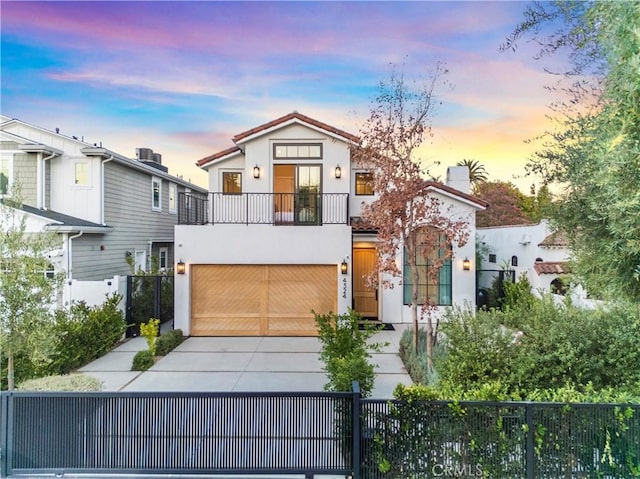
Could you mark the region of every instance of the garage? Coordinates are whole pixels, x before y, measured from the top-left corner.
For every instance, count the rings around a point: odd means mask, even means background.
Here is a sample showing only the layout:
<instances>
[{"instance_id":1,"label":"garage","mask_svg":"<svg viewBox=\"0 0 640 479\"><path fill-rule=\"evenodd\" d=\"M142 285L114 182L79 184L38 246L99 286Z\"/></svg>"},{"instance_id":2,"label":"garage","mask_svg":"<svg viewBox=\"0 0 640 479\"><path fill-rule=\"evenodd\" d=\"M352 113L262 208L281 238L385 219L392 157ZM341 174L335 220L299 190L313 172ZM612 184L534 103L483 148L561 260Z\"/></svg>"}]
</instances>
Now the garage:
<instances>
[{"instance_id":1,"label":"garage","mask_svg":"<svg viewBox=\"0 0 640 479\"><path fill-rule=\"evenodd\" d=\"M317 332L311 310L324 313L337 310L337 265L191 265L191 336L316 336Z\"/></svg>"}]
</instances>

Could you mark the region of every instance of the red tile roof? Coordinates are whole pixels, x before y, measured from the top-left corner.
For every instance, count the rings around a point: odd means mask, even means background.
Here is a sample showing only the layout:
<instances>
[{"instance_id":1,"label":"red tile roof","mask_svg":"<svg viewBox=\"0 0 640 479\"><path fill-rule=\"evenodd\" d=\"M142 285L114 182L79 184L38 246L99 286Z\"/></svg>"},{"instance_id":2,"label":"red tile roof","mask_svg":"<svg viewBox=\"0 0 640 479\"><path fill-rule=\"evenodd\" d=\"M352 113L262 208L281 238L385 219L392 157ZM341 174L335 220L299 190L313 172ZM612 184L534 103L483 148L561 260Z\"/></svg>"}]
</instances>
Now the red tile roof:
<instances>
[{"instance_id":1,"label":"red tile roof","mask_svg":"<svg viewBox=\"0 0 640 479\"><path fill-rule=\"evenodd\" d=\"M200 167L208 163L233 153L241 151L240 147L235 146L222 151L206 157L196 162L196 165Z\"/></svg>"},{"instance_id":2,"label":"red tile roof","mask_svg":"<svg viewBox=\"0 0 640 479\"><path fill-rule=\"evenodd\" d=\"M353 142L359 143L360 138L352 134L329 125L302 114L295 111L284 116L246 131L239 134L233 137L233 141L237 142L255 134L262 132L289 121L295 119L342 137Z\"/></svg>"},{"instance_id":3,"label":"red tile roof","mask_svg":"<svg viewBox=\"0 0 640 479\"><path fill-rule=\"evenodd\" d=\"M567 241L566 237L563 232L556 232L547 236L543 241L538 244L538 246L549 247L563 247L567 245Z\"/></svg>"},{"instance_id":4,"label":"red tile roof","mask_svg":"<svg viewBox=\"0 0 640 479\"><path fill-rule=\"evenodd\" d=\"M543 274L563 274L570 273L570 269L567 262L541 262L539 261L534 263L534 269L538 275Z\"/></svg>"}]
</instances>

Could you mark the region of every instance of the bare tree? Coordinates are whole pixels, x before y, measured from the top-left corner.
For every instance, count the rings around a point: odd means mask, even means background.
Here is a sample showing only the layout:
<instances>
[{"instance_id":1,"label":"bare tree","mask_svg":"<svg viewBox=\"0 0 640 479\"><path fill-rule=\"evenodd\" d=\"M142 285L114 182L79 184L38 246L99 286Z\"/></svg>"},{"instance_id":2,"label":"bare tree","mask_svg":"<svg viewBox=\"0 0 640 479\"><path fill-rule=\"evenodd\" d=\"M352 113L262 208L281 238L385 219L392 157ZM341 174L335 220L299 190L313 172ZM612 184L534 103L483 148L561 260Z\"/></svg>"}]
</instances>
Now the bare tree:
<instances>
[{"instance_id":1,"label":"bare tree","mask_svg":"<svg viewBox=\"0 0 640 479\"><path fill-rule=\"evenodd\" d=\"M454 244L462 247L468 239L467 222L445 207L433 190L437 183L425 180L427 173L421 165L417 149L432 135L431 122L435 100L433 91L446 71L440 63L426 81L409 85L401 72L394 69L388 82L380 82L378 95L373 103L369 117L360 130L361 144L353 148L353 161L372 170L376 200L363 208L363 220L377 230L378 268L370 277L370 284L377 285L378 277L402 277L403 272L396 259L404 252L404 260L411 283L411 307L413 323L413 342L417 351L419 318L436 307L434 299L419 286L437 280L440 268L452 257ZM427 314L427 352L429 367L433 369L433 348L437 339L437 319L431 314ZM418 264L427 266L428 278L422 277ZM382 287L392 287L391 280L384 280Z\"/></svg>"}]
</instances>

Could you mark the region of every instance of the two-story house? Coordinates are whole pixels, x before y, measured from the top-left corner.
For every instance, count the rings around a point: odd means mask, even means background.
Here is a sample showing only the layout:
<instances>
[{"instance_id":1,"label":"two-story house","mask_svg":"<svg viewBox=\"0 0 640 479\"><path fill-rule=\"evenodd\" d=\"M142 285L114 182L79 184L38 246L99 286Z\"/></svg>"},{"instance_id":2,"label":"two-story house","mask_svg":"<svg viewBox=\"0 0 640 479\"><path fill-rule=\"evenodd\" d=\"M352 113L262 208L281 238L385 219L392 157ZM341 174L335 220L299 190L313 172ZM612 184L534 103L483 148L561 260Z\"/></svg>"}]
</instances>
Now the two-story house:
<instances>
[{"instance_id":1,"label":"two-story house","mask_svg":"<svg viewBox=\"0 0 640 479\"><path fill-rule=\"evenodd\" d=\"M351 307L366 317L375 317L390 323L411 322L407 292L397 279L398 288L369 290L363 277L371 273L376 263L376 233L358 220L364 203L373 201L375 193L371 188L371 171L352 165L350 148L360 141L357 136L294 111L287 115L234 136L232 147L202 159L196 164L209 173L209 192L206 198L179 197L179 224L176 229L175 327L191 335L316 335L312 311L345 313ZM471 241L463 247L454 249L454 256L435 283L420 285L440 306L475 304L475 280L472 266L476 247ZM462 217L468 218L471 237L475 236L475 210L484 208L484 204L468 194L468 170L453 169L450 186L428 181L428 189ZM400 251L398 261L404 261Z\"/></svg>"},{"instance_id":2,"label":"two-story house","mask_svg":"<svg viewBox=\"0 0 640 479\"><path fill-rule=\"evenodd\" d=\"M61 249L51 252L52 268L65 272L65 303L71 300L84 299L92 303L97 301L81 292L81 282L106 280L131 274L130 262L134 262L135 270L147 270L152 256L156 258L160 268L171 269L174 263L174 227L177 222L177 203L179 193L190 192L197 195L207 191L177 177L169 175L167 168L162 165L160 156L145 148L138 149L138 158L132 159L97 145L87 143L75 137L2 116L0 120L0 197L9 194L13 185L19 185L23 211L28 217L34 228L54 231L62 235Z\"/></svg>"}]
</instances>

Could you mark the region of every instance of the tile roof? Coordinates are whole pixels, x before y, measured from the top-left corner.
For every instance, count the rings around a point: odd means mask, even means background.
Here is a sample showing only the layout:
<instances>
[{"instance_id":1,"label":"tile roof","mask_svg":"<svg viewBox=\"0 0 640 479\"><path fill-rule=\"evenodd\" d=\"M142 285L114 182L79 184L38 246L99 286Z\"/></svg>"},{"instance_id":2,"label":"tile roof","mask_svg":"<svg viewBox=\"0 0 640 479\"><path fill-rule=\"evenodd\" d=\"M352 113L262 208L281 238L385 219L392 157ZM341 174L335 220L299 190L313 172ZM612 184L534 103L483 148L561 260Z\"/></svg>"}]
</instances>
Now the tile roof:
<instances>
[{"instance_id":1,"label":"tile roof","mask_svg":"<svg viewBox=\"0 0 640 479\"><path fill-rule=\"evenodd\" d=\"M284 116L241 133L233 137L233 141L237 142L255 134L265 131L294 119L298 120L334 134L356 143L360 142L360 138L352 134L302 114L295 111Z\"/></svg>"},{"instance_id":2,"label":"tile roof","mask_svg":"<svg viewBox=\"0 0 640 479\"><path fill-rule=\"evenodd\" d=\"M438 189L442 191L447 192L452 195L460 197L465 199L468 201L475 203L484 208L488 208L489 203L481 199L470 194L465 193L457 189L439 182L431 180L425 180L425 189Z\"/></svg>"},{"instance_id":3,"label":"tile roof","mask_svg":"<svg viewBox=\"0 0 640 479\"><path fill-rule=\"evenodd\" d=\"M567 246L567 241L566 237L564 233L559 231L551 234L544 238L544 240L538 244L538 246L547 247L562 247Z\"/></svg>"},{"instance_id":4,"label":"tile roof","mask_svg":"<svg viewBox=\"0 0 640 479\"><path fill-rule=\"evenodd\" d=\"M238 147L234 146L232 147L214 154L208 156L197 161L196 165L200 167L206 164L236 152L240 152L242 150Z\"/></svg>"},{"instance_id":5,"label":"tile roof","mask_svg":"<svg viewBox=\"0 0 640 479\"><path fill-rule=\"evenodd\" d=\"M363 218L358 216L359 217L351 217L350 221L353 232L368 233L377 233L376 228L372 225L364 220Z\"/></svg>"},{"instance_id":6,"label":"tile roof","mask_svg":"<svg viewBox=\"0 0 640 479\"><path fill-rule=\"evenodd\" d=\"M534 263L534 269L538 275L543 274L565 274L570 273L570 269L567 262L541 262L539 261Z\"/></svg>"}]
</instances>

